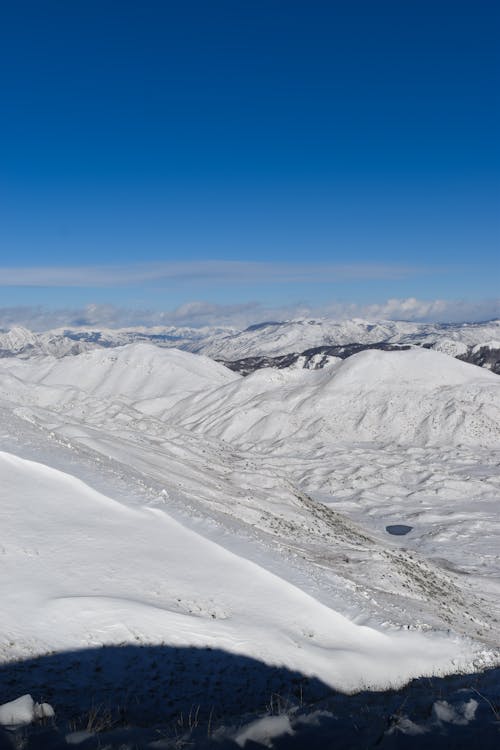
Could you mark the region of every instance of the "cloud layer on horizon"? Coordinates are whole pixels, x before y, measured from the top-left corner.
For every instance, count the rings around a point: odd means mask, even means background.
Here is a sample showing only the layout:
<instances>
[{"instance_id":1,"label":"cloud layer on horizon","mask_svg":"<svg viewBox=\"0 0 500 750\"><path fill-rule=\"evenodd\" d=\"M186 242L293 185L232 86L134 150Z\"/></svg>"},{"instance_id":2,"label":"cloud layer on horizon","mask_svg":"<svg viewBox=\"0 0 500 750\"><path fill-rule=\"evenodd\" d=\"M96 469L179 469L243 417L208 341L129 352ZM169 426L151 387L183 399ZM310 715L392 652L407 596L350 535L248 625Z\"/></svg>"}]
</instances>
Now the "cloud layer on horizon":
<instances>
[{"instance_id":1,"label":"cloud layer on horizon","mask_svg":"<svg viewBox=\"0 0 500 750\"><path fill-rule=\"evenodd\" d=\"M266 306L251 301L238 304L218 304L202 301L188 302L170 310L143 310L99 304L91 304L79 309L65 308L56 309L40 306L0 307L0 328L7 329L20 325L35 331L40 331L63 327L91 327L113 328L143 326L149 327L158 326L216 326L243 329L249 325L269 320L280 321L301 318L328 318L334 320L360 318L372 321L379 320L400 320L418 322L478 322L500 317L500 299L475 301L453 300L421 300L411 297L403 299L391 299L378 303L364 305L356 303L333 302L322 306L312 306L303 304L275 307Z\"/></svg>"}]
</instances>

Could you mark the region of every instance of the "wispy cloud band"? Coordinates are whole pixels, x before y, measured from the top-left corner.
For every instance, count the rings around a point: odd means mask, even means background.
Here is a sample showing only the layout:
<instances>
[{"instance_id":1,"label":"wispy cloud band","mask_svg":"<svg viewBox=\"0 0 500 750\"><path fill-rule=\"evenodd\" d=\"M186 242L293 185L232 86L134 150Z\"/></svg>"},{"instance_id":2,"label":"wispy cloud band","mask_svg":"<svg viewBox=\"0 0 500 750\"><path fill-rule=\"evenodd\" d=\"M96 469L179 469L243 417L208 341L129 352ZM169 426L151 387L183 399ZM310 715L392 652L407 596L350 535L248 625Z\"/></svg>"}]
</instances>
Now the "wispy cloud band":
<instances>
[{"instance_id":1,"label":"wispy cloud band","mask_svg":"<svg viewBox=\"0 0 500 750\"><path fill-rule=\"evenodd\" d=\"M230 283L311 283L365 280L397 280L437 271L436 269L400 264L333 264L273 262L255 262L220 260L153 263L122 265L62 266L0 267L0 287L72 287L105 288L144 285L145 284L194 283L202 282L211 284Z\"/></svg>"}]
</instances>

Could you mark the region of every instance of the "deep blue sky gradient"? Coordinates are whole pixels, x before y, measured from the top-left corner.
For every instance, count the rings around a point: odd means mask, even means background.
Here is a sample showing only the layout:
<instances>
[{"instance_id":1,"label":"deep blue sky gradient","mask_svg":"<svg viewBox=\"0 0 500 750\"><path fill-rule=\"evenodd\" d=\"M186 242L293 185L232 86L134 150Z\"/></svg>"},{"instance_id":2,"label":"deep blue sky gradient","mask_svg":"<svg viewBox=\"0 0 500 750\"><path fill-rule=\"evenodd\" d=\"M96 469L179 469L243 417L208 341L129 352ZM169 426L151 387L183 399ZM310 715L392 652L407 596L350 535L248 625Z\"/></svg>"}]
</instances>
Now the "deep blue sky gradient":
<instances>
[{"instance_id":1,"label":"deep blue sky gradient","mask_svg":"<svg viewBox=\"0 0 500 750\"><path fill-rule=\"evenodd\" d=\"M109 302L160 307L197 298L229 303L246 299L283 302L343 299L358 302L396 296L484 298L498 296L499 184L499 59L500 5L492 0L418 1L233 0L208 2L49 0L43 2L17 2L3 5L0 27L0 267L125 264L160 261L245 260L303 263L411 265L422 269L406 279L353 279L347 282L217 284L212 281L98 289L4 287L3 304Z\"/></svg>"}]
</instances>

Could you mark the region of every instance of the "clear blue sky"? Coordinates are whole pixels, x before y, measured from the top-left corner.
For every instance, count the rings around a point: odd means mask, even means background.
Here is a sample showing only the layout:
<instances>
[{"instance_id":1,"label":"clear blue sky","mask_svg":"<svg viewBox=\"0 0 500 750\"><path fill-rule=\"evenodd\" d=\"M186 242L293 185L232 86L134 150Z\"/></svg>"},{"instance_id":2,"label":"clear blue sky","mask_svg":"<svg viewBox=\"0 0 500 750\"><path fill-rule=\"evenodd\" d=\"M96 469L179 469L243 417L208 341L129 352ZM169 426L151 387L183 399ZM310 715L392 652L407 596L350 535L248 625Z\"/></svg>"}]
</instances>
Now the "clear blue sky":
<instances>
[{"instance_id":1,"label":"clear blue sky","mask_svg":"<svg viewBox=\"0 0 500 750\"><path fill-rule=\"evenodd\" d=\"M340 301L362 304L404 297L481 300L499 298L500 72L498 49L500 6L496 0L378 0L234 0L206 2L54 0L27 2L4 3L0 28L0 292L3 306L40 304L63 306L106 302L127 307L171 308L194 299L229 305L254 300L266 305L325 304ZM33 267L46 268L40 277Z\"/></svg>"}]
</instances>

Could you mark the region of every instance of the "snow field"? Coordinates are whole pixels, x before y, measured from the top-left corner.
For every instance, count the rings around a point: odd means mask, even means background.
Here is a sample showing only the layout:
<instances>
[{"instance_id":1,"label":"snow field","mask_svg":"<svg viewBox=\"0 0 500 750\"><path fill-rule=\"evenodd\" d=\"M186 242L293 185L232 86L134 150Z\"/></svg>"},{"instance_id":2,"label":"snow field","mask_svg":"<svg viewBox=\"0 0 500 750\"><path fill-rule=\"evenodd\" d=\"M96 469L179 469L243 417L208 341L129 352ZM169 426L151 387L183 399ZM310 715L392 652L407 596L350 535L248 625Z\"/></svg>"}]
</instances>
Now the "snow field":
<instances>
[{"instance_id":1,"label":"snow field","mask_svg":"<svg viewBox=\"0 0 500 750\"><path fill-rule=\"evenodd\" d=\"M389 634L358 625L263 568L233 554L184 527L158 509L132 509L94 491L75 478L44 466L1 452L0 469L4 480L1 493L2 525L6 539L18 540L2 547L2 637L4 658L27 656L32 653L126 642L163 643L186 646L213 646L312 674L332 686L351 691L360 685L380 687L403 682L416 671L447 670L465 663L471 656L458 641L405 632Z\"/></svg>"},{"instance_id":2,"label":"snow field","mask_svg":"<svg viewBox=\"0 0 500 750\"><path fill-rule=\"evenodd\" d=\"M399 685L416 675L448 673L496 663L500 612L487 600L498 593L498 466L500 389L497 376L431 351L363 352L322 371L261 371L244 379L204 357L137 343L114 350L96 350L65 359L7 360L0 365L0 400L5 420L0 457L0 583L4 593L0 624L2 660L111 644L160 644L217 648L316 676L326 684L345 691ZM387 523L409 522L413 532L399 540L384 533ZM10 445L44 456L41 463L23 459ZM71 455L71 473L56 468L63 451Z\"/></svg>"}]
</instances>

